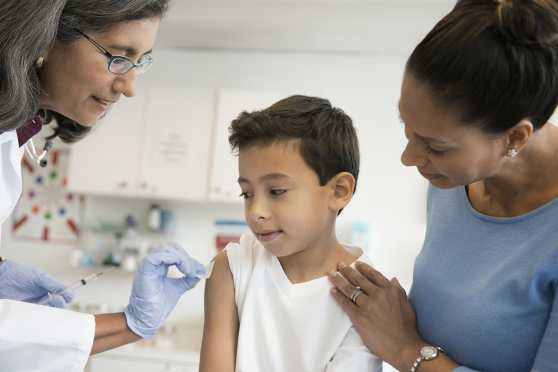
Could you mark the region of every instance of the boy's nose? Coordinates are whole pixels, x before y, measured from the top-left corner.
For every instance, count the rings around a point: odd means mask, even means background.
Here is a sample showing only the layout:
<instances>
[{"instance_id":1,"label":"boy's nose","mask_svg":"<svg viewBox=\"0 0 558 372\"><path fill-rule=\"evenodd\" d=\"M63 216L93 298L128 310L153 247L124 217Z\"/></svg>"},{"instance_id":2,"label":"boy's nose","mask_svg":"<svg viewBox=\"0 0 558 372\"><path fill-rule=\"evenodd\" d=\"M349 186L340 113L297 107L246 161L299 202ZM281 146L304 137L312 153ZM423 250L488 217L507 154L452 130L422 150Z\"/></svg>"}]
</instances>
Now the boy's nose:
<instances>
[{"instance_id":1,"label":"boy's nose","mask_svg":"<svg viewBox=\"0 0 558 372\"><path fill-rule=\"evenodd\" d=\"M270 214L269 210L263 201L259 198L255 196L249 213L250 217L253 221L256 221L269 218Z\"/></svg>"}]
</instances>

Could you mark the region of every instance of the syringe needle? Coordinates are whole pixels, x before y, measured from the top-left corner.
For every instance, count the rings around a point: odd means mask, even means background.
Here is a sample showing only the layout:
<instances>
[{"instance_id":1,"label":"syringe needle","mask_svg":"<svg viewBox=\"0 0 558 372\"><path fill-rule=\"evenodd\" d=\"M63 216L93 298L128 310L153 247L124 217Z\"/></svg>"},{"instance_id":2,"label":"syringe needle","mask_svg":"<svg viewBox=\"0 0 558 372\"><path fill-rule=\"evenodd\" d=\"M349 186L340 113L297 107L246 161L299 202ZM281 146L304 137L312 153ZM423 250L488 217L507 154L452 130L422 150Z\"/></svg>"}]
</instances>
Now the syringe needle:
<instances>
[{"instance_id":1,"label":"syringe needle","mask_svg":"<svg viewBox=\"0 0 558 372\"><path fill-rule=\"evenodd\" d=\"M112 267L111 268L100 273L97 275L101 275L108 272L109 271L115 268L114 266Z\"/></svg>"},{"instance_id":2,"label":"syringe needle","mask_svg":"<svg viewBox=\"0 0 558 372\"><path fill-rule=\"evenodd\" d=\"M43 305L49 302L52 302L54 296L62 295L64 293L69 290L74 290L96 280L99 276L115 268L116 267L111 267L111 268L102 272L90 275L71 285L66 287L63 291L58 293L52 294L49 291L48 294L49 298L44 299L44 300L39 302L38 305Z\"/></svg>"}]
</instances>

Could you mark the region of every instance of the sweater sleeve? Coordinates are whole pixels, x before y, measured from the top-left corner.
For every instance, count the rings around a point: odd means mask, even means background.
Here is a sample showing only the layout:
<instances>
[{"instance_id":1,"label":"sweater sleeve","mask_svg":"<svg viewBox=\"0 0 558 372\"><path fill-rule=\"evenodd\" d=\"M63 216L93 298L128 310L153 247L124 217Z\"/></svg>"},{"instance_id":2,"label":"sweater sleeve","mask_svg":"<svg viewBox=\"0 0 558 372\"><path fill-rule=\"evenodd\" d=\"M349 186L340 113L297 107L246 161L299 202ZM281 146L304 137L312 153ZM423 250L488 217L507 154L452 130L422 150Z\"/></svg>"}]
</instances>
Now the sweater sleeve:
<instances>
[{"instance_id":1,"label":"sweater sleeve","mask_svg":"<svg viewBox=\"0 0 558 372\"><path fill-rule=\"evenodd\" d=\"M534 364L530 371L531 372L543 372L558 371L558 353L555 352L558 348L558 286L554 290L554 299L552 309L547 326L536 356ZM452 372L477 372L479 371L462 366L453 370Z\"/></svg>"},{"instance_id":2,"label":"sweater sleeve","mask_svg":"<svg viewBox=\"0 0 558 372\"><path fill-rule=\"evenodd\" d=\"M534 372L551 371L558 371L558 352L557 354L558 347L558 285L554 289L554 298L548 323L542 340L537 353L532 371Z\"/></svg>"},{"instance_id":3,"label":"sweater sleeve","mask_svg":"<svg viewBox=\"0 0 558 372\"><path fill-rule=\"evenodd\" d=\"M382 360L373 354L366 346L361 338L358 334L353 326L351 326L345 338L326 367L325 372L343 372L341 371L363 372L378 371L382 365Z\"/></svg>"}]
</instances>

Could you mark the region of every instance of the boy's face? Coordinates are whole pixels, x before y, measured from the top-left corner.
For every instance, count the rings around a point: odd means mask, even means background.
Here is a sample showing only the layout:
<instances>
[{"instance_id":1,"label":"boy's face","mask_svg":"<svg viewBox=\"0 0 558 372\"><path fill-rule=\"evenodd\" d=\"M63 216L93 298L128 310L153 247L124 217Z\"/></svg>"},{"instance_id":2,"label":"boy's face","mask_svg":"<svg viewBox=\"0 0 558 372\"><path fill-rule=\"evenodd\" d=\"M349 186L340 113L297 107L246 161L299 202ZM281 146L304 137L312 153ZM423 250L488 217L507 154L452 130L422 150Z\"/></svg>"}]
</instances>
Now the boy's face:
<instances>
[{"instance_id":1,"label":"boy's face","mask_svg":"<svg viewBox=\"0 0 558 372\"><path fill-rule=\"evenodd\" d=\"M318 244L321 238L331 235L334 227L336 212L330 209L330 201L334 193L334 188L327 186L320 186L318 175L305 162L293 142L286 144L274 144L267 146L251 146L239 152L239 181L245 201L245 219L253 234L272 255L279 257L288 256Z\"/></svg>"}]
</instances>

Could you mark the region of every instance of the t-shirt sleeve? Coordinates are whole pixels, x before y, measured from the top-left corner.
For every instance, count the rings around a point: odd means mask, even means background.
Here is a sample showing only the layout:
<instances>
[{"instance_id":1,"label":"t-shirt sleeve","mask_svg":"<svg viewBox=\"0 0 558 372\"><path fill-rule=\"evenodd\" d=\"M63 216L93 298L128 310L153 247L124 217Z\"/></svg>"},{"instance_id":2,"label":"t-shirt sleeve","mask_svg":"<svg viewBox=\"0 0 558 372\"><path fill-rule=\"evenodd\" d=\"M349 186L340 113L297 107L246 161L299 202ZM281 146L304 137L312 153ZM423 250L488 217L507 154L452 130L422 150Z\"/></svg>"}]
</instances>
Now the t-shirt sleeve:
<instances>
[{"instance_id":1,"label":"t-shirt sleeve","mask_svg":"<svg viewBox=\"0 0 558 372\"><path fill-rule=\"evenodd\" d=\"M326 372L337 372L346 371L357 372L361 371L366 372L375 372L379 370L383 362L368 349L358 334L353 326L351 326L346 336L334 355L326 367Z\"/></svg>"},{"instance_id":2,"label":"t-shirt sleeve","mask_svg":"<svg viewBox=\"0 0 558 372\"><path fill-rule=\"evenodd\" d=\"M240 316L241 316L245 297L252 274L253 270L253 266L256 259L255 255L254 238L249 233L241 236L239 243L230 243L225 247L224 251L226 251L229 264L229 267L233 277L235 292L235 302Z\"/></svg>"},{"instance_id":3,"label":"t-shirt sleeve","mask_svg":"<svg viewBox=\"0 0 558 372\"><path fill-rule=\"evenodd\" d=\"M555 353L558 349L558 288L557 286L554 291L554 297L553 304L549 320L542 340L537 353L534 364L530 371L531 372L539 372L558 371L558 353ZM477 372L479 371L463 366L455 369L451 372Z\"/></svg>"},{"instance_id":4,"label":"t-shirt sleeve","mask_svg":"<svg viewBox=\"0 0 558 372\"><path fill-rule=\"evenodd\" d=\"M83 372L90 354L93 342L95 329L95 320L93 315L79 313L71 311L10 300L0 300L0 359L2 363L1 369L8 371L32 371L36 370L47 371L58 371Z\"/></svg>"}]
</instances>

